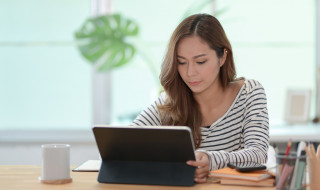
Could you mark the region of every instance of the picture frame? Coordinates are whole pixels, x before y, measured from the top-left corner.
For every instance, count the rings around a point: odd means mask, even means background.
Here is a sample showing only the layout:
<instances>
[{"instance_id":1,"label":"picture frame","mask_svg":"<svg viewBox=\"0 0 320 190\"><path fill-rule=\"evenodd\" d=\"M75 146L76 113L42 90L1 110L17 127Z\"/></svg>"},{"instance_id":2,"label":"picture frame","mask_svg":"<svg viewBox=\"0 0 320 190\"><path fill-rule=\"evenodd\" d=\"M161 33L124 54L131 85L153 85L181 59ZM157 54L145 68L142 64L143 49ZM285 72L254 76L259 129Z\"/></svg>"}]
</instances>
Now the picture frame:
<instances>
[{"instance_id":1,"label":"picture frame","mask_svg":"<svg viewBox=\"0 0 320 190\"><path fill-rule=\"evenodd\" d=\"M310 103L311 101L311 90L303 90L289 89L288 91L287 89L286 100L285 117L285 121L292 124L297 123L304 123L309 122Z\"/></svg>"}]
</instances>

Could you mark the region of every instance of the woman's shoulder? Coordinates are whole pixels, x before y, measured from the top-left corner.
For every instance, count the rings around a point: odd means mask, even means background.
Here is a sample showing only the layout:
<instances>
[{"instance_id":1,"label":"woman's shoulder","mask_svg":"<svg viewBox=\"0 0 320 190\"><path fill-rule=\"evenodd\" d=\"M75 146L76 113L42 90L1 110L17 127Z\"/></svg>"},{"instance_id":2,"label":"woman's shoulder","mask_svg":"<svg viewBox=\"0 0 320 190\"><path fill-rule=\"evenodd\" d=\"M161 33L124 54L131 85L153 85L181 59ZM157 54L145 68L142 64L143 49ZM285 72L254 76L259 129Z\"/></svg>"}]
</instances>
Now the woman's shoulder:
<instances>
[{"instance_id":1,"label":"woman's shoulder","mask_svg":"<svg viewBox=\"0 0 320 190\"><path fill-rule=\"evenodd\" d=\"M155 104L158 105L163 105L165 102L167 98L167 95L165 91L163 91L163 93L162 91L156 100L155 99Z\"/></svg>"},{"instance_id":2,"label":"woman's shoulder","mask_svg":"<svg viewBox=\"0 0 320 190\"><path fill-rule=\"evenodd\" d=\"M244 89L248 92L250 92L260 89L264 90L264 88L261 83L257 80L253 79L244 79L244 87L245 87Z\"/></svg>"}]
</instances>

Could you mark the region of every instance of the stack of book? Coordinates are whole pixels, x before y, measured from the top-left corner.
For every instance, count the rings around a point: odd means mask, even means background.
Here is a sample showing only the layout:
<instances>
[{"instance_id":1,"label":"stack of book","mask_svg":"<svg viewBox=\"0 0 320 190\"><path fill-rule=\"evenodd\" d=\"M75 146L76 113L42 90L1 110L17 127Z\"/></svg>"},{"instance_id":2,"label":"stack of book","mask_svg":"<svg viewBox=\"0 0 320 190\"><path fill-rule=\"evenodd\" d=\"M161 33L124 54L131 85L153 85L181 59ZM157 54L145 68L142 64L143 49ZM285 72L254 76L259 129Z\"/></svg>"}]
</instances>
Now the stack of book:
<instances>
[{"instance_id":1,"label":"stack of book","mask_svg":"<svg viewBox=\"0 0 320 190\"><path fill-rule=\"evenodd\" d=\"M274 175L266 170L255 171L249 172L240 172L235 169L229 168L228 167L222 169L211 171L210 176L212 177L219 178L222 185L236 185L251 186L270 187L274 186L275 182L275 180Z\"/></svg>"}]
</instances>

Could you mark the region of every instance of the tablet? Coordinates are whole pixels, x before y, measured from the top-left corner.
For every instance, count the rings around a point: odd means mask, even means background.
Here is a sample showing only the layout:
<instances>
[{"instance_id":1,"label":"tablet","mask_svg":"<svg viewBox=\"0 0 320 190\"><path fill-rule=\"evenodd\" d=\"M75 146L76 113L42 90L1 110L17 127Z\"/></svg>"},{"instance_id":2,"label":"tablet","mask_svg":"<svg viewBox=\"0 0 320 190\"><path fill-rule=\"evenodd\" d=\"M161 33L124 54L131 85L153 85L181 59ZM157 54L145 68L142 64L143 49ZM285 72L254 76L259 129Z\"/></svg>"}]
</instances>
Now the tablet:
<instances>
[{"instance_id":1,"label":"tablet","mask_svg":"<svg viewBox=\"0 0 320 190\"><path fill-rule=\"evenodd\" d=\"M99 172L98 181L102 183L119 183L163 185L179 185L188 186L195 185L193 181L195 172L195 168L185 164L189 160L195 160L194 145L190 128L181 126L146 126L142 127L124 126L94 126L93 131L98 148L102 159L102 163Z\"/></svg>"}]
</instances>

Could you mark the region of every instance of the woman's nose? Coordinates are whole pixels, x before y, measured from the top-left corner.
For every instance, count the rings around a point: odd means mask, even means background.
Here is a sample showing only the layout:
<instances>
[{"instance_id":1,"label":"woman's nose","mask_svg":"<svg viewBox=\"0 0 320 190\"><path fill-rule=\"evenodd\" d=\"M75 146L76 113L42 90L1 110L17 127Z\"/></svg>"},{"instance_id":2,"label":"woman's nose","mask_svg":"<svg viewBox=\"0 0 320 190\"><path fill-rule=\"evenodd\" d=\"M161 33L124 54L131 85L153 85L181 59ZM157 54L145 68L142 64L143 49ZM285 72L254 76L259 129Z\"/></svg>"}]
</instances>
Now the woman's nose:
<instances>
[{"instance_id":1,"label":"woman's nose","mask_svg":"<svg viewBox=\"0 0 320 190\"><path fill-rule=\"evenodd\" d=\"M188 76L192 76L196 75L197 71L196 70L196 65L193 63L189 63L188 66L187 70L187 74Z\"/></svg>"}]
</instances>

